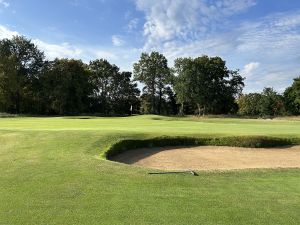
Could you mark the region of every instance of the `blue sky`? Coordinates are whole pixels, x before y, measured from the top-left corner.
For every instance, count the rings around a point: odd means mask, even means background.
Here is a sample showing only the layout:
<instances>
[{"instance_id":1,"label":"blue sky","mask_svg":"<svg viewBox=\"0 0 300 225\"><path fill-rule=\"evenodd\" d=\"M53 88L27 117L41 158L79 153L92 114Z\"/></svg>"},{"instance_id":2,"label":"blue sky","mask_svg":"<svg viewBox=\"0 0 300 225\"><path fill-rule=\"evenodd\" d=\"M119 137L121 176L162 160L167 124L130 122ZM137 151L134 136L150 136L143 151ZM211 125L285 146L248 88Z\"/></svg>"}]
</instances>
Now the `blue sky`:
<instances>
[{"instance_id":1,"label":"blue sky","mask_svg":"<svg viewBox=\"0 0 300 225\"><path fill-rule=\"evenodd\" d=\"M32 0L0 0L0 38L9 38L15 34L24 35L32 39L46 54L49 59L66 57L80 59L86 62L98 58L105 58L119 66L123 70L132 70L132 64L138 60L141 52L160 51L168 58L170 67L176 57L194 57L206 54L210 56L220 56L225 59L230 69L240 69L242 74L246 79L245 92L260 91L266 86L270 86L281 92L292 83L293 78L300 75L300 0L294 0L152 0L54 0L50 1Z\"/></svg>"}]
</instances>

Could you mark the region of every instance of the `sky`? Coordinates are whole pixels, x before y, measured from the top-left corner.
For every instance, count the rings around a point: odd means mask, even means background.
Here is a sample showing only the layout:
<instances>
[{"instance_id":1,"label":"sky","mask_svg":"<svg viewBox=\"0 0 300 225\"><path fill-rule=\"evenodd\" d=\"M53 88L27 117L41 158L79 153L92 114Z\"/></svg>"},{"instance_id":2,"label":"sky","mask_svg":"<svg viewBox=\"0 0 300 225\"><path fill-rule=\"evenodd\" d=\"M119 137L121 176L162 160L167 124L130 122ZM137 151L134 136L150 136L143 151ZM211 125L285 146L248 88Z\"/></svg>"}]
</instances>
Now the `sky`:
<instances>
[{"instance_id":1,"label":"sky","mask_svg":"<svg viewBox=\"0 0 300 225\"><path fill-rule=\"evenodd\" d=\"M10 38L14 35L23 35L29 38L44 51L47 59L62 58L70 58L81 59L85 62L99 58L104 58L120 67L124 71L132 71L133 63L138 62L141 52L159 51L167 57L171 68L175 59L179 57L220 56L225 60L229 69L239 69L242 76L246 78L244 92L260 92L265 87L273 87L279 92L283 92L285 88L293 82L293 78L300 76L300 0L294 0L132 0L53 0L49 1L41 0L0 0L0 39Z\"/></svg>"}]
</instances>

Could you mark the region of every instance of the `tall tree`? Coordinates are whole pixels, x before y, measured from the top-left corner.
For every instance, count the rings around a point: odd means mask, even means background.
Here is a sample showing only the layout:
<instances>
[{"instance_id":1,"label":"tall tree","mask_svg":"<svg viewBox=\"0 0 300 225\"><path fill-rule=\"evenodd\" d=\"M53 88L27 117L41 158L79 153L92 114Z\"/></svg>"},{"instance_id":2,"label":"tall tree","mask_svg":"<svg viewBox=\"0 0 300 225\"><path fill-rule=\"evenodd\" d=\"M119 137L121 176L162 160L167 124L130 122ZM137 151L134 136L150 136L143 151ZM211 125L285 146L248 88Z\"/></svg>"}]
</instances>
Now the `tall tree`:
<instances>
[{"instance_id":1,"label":"tall tree","mask_svg":"<svg viewBox=\"0 0 300 225\"><path fill-rule=\"evenodd\" d=\"M2 105L7 112L18 113L22 112L26 113L34 111L33 107L36 105L34 101L36 98L35 93L36 93L35 89L39 87L39 79L40 73L43 67L44 59L44 53L37 48L31 41L22 36L15 36L11 39L6 39L0 40L0 98Z\"/></svg>"},{"instance_id":2,"label":"tall tree","mask_svg":"<svg viewBox=\"0 0 300 225\"><path fill-rule=\"evenodd\" d=\"M143 90L144 94L150 96L143 99L147 101L150 100L150 102L144 104L149 104L150 108L148 113L157 114L155 113L161 114L162 105L164 94L165 89L167 88L170 83L171 75L170 69L169 69L167 60L164 55L157 52L151 52L150 54L142 53L139 62L134 64L134 80L141 82L144 86Z\"/></svg>"},{"instance_id":3,"label":"tall tree","mask_svg":"<svg viewBox=\"0 0 300 225\"><path fill-rule=\"evenodd\" d=\"M91 61L89 65L89 69L91 73L90 80L90 82L93 87L93 97L95 105L96 106L94 110L99 111L105 114L109 114L110 110L110 90L113 84L113 78L119 73L119 69L117 66L110 64L107 60L103 59L98 59L94 61Z\"/></svg>"},{"instance_id":4,"label":"tall tree","mask_svg":"<svg viewBox=\"0 0 300 225\"><path fill-rule=\"evenodd\" d=\"M285 90L284 95L284 97L285 107L288 113L295 115L300 115L300 76L296 78L295 77L293 84Z\"/></svg>"},{"instance_id":5,"label":"tall tree","mask_svg":"<svg viewBox=\"0 0 300 225\"><path fill-rule=\"evenodd\" d=\"M175 85L174 87L178 101L181 105L181 112L183 109L183 104L186 103L195 104L199 115L207 112L214 113L228 113L232 108L234 104L236 96L240 94L244 86L243 79L237 71L228 70L226 66L226 62L219 57L213 57L204 56L193 59L191 58L180 58L175 60L174 70L177 76L175 80Z\"/></svg>"},{"instance_id":6,"label":"tall tree","mask_svg":"<svg viewBox=\"0 0 300 225\"><path fill-rule=\"evenodd\" d=\"M137 83L135 83L131 81L132 73L130 72L120 72L122 73L117 73L113 78L112 86L110 87L111 93L110 91L111 98L110 99L112 112L116 114L130 114L131 112L131 107L133 113L137 113L138 112L139 104L139 100L138 98L140 94L140 90L137 87Z\"/></svg>"},{"instance_id":7,"label":"tall tree","mask_svg":"<svg viewBox=\"0 0 300 225\"><path fill-rule=\"evenodd\" d=\"M55 61L49 62L43 74L42 81L42 87L41 98L43 98L43 102L45 103L44 108L48 114L76 114L86 112L88 107L88 97L91 93L91 88L88 82L89 76L89 72L86 65L80 60L68 59L56 59Z\"/></svg>"},{"instance_id":8,"label":"tall tree","mask_svg":"<svg viewBox=\"0 0 300 225\"><path fill-rule=\"evenodd\" d=\"M175 60L174 71L177 76L175 76L174 81L174 89L176 94L177 100L177 102L181 105L180 108L179 114L182 115L184 114L184 104L192 101L192 96L190 90L190 88L193 84L193 76L195 73L193 63L193 59L191 58L179 58Z\"/></svg>"},{"instance_id":9,"label":"tall tree","mask_svg":"<svg viewBox=\"0 0 300 225\"><path fill-rule=\"evenodd\" d=\"M131 106L132 106L134 110L137 110L139 104L138 97L140 92L138 88L136 83L132 82L131 78L132 74L129 72L119 72L119 69L116 65L110 64L107 60L101 59L90 62L89 69L91 73L90 80L93 90L92 100L93 104L92 109L93 112L99 112L107 114L129 114Z\"/></svg>"}]
</instances>

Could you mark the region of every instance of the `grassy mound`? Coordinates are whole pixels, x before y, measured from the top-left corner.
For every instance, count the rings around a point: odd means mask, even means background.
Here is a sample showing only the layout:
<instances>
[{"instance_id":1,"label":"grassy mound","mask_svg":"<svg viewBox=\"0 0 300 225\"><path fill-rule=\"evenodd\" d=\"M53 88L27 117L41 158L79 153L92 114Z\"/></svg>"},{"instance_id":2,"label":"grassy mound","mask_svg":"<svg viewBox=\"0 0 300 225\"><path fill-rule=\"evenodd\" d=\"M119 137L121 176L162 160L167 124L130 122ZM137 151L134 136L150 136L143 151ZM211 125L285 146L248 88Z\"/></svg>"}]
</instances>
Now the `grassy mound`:
<instances>
[{"instance_id":1,"label":"grassy mound","mask_svg":"<svg viewBox=\"0 0 300 225\"><path fill-rule=\"evenodd\" d=\"M211 138L207 137L203 138L183 137L180 136L176 137L172 137L164 136L148 139L139 140L137 139L129 139L121 140L115 143L110 147L103 153L103 157L108 159L116 155L131 149L144 148L160 147L171 146L198 146L202 145L221 146L242 147L259 148L278 147L291 145L296 144L298 140L290 138L281 138L261 136L247 136L225 137L213 137Z\"/></svg>"}]
</instances>

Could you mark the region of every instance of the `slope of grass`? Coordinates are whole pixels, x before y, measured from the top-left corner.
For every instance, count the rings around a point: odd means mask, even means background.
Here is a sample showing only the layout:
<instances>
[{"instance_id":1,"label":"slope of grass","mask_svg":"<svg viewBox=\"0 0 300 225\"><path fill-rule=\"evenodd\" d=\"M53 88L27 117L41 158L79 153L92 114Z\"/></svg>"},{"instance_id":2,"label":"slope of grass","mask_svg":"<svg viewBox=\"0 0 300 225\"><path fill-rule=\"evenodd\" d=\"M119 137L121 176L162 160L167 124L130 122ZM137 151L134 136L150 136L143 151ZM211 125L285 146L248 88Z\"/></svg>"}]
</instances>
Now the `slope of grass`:
<instances>
[{"instance_id":1,"label":"slope of grass","mask_svg":"<svg viewBox=\"0 0 300 225\"><path fill-rule=\"evenodd\" d=\"M285 138L300 138L300 121L282 120L278 121L260 120L175 118L151 116L141 116L128 118L93 118L88 119L72 118L0 118L0 225L65 224L221 224L298 224L300 220L300 169L276 170L255 170L218 173L202 173L197 177L187 175L153 176L147 174L148 169L133 167L101 159L99 154L121 139L141 139L158 137L163 135L201 137L260 135Z\"/></svg>"}]
</instances>

